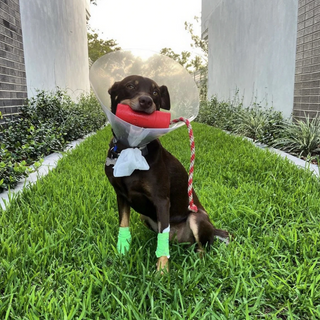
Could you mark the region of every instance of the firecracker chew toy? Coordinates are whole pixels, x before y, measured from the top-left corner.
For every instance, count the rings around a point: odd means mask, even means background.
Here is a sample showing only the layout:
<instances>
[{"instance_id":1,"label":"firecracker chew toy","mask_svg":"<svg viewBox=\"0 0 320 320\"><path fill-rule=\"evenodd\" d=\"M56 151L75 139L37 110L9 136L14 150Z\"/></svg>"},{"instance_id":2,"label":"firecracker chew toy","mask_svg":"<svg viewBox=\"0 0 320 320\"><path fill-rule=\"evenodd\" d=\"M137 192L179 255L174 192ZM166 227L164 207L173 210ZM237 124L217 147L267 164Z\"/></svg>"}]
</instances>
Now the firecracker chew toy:
<instances>
[{"instance_id":1,"label":"firecracker chew toy","mask_svg":"<svg viewBox=\"0 0 320 320\"><path fill-rule=\"evenodd\" d=\"M123 104L117 104L116 116L125 121L131 124L139 127L148 128L169 128L171 114L167 112L158 111L154 111L151 115L143 112L134 111L130 106Z\"/></svg>"}]
</instances>

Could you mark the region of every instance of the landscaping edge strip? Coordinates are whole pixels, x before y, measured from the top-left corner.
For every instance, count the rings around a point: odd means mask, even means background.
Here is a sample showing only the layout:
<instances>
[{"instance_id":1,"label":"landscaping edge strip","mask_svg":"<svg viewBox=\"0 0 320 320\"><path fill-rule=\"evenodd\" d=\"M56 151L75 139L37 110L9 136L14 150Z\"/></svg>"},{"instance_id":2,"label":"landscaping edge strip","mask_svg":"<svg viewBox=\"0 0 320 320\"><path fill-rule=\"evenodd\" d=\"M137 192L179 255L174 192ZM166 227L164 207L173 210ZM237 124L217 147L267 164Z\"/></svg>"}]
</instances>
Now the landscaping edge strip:
<instances>
[{"instance_id":1,"label":"landscaping edge strip","mask_svg":"<svg viewBox=\"0 0 320 320\"><path fill-rule=\"evenodd\" d=\"M58 153L53 153L45 157L43 162L40 167L25 178L20 181L14 189L5 191L0 194L0 205L4 211L10 203L11 199L26 187L27 187L35 183L38 179L47 175L49 171L55 168L59 160L63 157L63 153L57 152ZM256 143L251 139L246 137L242 137L252 142L256 147L273 152L284 158L287 158L297 166L301 168L309 170L313 173L319 176L319 169L317 165L311 164L305 161L287 153L281 150L276 149L260 143ZM64 152L72 150L90 136L96 133L91 133L82 138L76 140L68 144L68 145ZM225 131L227 134L231 133Z\"/></svg>"},{"instance_id":2,"label":"landscaping edge strip","mask_svg":"<svg viewBox=\"0 0 320 320\"><path fill-rule=\"evenodd\" d=\"M256 143L252 141L254 145L262 149L267 150L268 150L279 155L284 158L286 158L292 162L297 166L301 168L310 170L310 171L318 176L319 176L319 168L317 165L313 164L310 163L306 161L296 157L281 150L270 147L264 144L258 143Z\"/></svg>"},{"instance_id":3,"label":"landscaping edge strip","mask_svg":"<svg viewBox=\"0 0 320 320\"><path fill-rule=\"evenodd\" d=\"M59 160L63 157L65 152L72 150L90 136L94 135L96 133L91 133L70 143L69 143L63 152L56 152L49 155L44 158L43 162L40 167L26 177L20 180L15 188L10 190L5 191L0 194L0 205L4 211L10 203L11 199L26 187L30 186L37 182L38 179L43 177L47 175L50 171L56 167Z\"/></svg>"}]
</instances>

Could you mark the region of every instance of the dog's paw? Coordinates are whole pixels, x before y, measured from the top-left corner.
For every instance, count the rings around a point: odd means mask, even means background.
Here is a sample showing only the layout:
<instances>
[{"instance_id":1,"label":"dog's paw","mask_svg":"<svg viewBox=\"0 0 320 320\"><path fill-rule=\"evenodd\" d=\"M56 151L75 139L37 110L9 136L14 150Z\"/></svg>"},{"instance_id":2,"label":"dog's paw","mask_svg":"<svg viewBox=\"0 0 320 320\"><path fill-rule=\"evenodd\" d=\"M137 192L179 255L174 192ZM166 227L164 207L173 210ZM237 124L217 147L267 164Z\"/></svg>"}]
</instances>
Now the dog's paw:
<instances>
[{"instance_id":1,"label":"dog's paw","mask_svg":"<svg viewBox=\"0 0 320 320\"><path fill-rule=\"evenodd\" d=\"M117 246L117 250L119 254L125 255L129 250L130 248L131 239L131 235L129 227L120 227L119 230Z\"/></svg>"},{"instance_id":2,"label":"dog's paw","mask_svg":"<svg viewBox=\"0 0 320 320\"><path fill-rule=\"evenodd\" d=\"M215 229L215 237L226 244L227 246L230 242L232 237L233 236L226 231L224 230Z\"/></svg>"},{"instance_id":3,"label":"dog's paw","mask_svg":"<svg viewBox=\"0 0 320 320\"><path fill-rule=\"evenodd\" d=\"M157 269L158 273L160 271L161 274L164 274L164 272L169 272L169 260L167 256L163 256L159 258L157 262Z\"/></svg>"},{"instance_id":4,"label":"dog's paw","mask_svg":"<svg viewBox=\"0 0 320 320\"><path fill-rule=\"evenodd\" d=\"M204 258L205 254L205 250L201 247L197 248L196 252L198 253L199 257L200 258L202 258L200 259Z\"/></svg>"}]
</instances>

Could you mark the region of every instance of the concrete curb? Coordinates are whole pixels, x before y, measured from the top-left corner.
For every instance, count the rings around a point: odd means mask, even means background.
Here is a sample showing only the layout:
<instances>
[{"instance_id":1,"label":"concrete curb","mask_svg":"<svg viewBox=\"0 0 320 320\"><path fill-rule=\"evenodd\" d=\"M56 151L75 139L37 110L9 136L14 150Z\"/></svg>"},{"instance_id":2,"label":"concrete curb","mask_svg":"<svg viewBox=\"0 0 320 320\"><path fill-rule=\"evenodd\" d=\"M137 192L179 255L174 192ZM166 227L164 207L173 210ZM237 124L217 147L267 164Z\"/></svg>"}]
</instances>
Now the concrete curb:
<instances>
[{"instance_id":1,"label":"concrete curb","mask_svg":"<svg viewBox=\"0 0 320 320\"><path fill-rule=\"evenodd\" d=\"M281 157L286 158L296 165L297 166L306 170L309 170L316 175L319 176L319 168L316 164L312 164L294 156L283 151L258 142L257 143L253 141L253 139L243 136L241 136L225 130L223 130L225 133L239 137L240 137L249 141L253 143L255 146L265 150L268 150L281 156Z\"/></svg>"},{"instance_id":2,"label":"concrete curb","mask_svg":"<svg viewBox=\"0 0 320 320\"><path fill-rule=\"evenodd\" d=\"M49 171L55 168L59 160L63 157L63 153L54 153L45 157L43 162L41 166L34 172L24 179L20 181L16 187L12 190L4 192L0 194L0 204L3 210L7 210L6 209L10 202L10 199L15 196L18 192L22 191L24 187L27 187L33 184L40 178L48 174ZM303 160L286 153L280 150L269 147L266 145L258 143L255 143L250 139L243 137L252 142L256 146L263 149L276 153L282 157L288 159L292 162L299 167L304 169L308 169L319 177L319 169L317 165L311 164ZM73 149L82 142L89 136L93 135L95 133L87 135L86 137L72 142L67 146L66 151Z\"/></svg>"},{"instance_id":3,"label":"concrete curb","mask_svg":"<svg viewBox=\"0 0 320 320\"><path fill-rule=\"evenodd\" d=\"M287 153L281 150L276 149L259 143L253 143L258 147L267 150L268 150L281 156L281 157L289 159L292 162L297 166L306 170L309 170L316 175L319 176L319 168L317 165L313 164L312 164L294 156Z\"/></svg>"},{"instance_id":4,"label":"concrete curb","mask_svg":"<svg viewBox=\"0 0 320 320\"><path fill-rule=\"evenodd\" d=\"M39 179L47 175L50 171L56 167L59 160L64 156L63 153L52 153L44 158L44 160L40 167L34 172L33 172L28 176L20 181L14 189L0 193L0 205L4 211L10 205L10 199L16 195L26 187L32 185ZM68 144L64 152L74 149L78 145L83 142L86 138L94 134L93 132L92 134L87 135L83 138L74 141Z\"/></svg>"}]
</instances>

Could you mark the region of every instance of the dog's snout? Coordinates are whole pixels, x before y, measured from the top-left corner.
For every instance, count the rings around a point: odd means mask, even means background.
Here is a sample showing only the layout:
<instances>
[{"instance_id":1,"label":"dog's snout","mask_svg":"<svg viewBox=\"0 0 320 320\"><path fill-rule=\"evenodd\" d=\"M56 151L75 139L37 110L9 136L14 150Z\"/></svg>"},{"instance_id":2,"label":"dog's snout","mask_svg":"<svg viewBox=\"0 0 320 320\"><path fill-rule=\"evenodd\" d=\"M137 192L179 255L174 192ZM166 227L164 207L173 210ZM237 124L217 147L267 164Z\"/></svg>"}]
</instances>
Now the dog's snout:
<instances>
[{"instance_id":1,"label":"dog's snout","mask_svg":"<svg viewBox=\"0 0 320 320\"><path fill-rule=\"evenodd\" d=\"M139 101L140 107L144 109L148 109L148 108L152 107L153 101L150 97L146 96L141 96L140 98L139 96Z\"/></svg>"}]
</instances>

